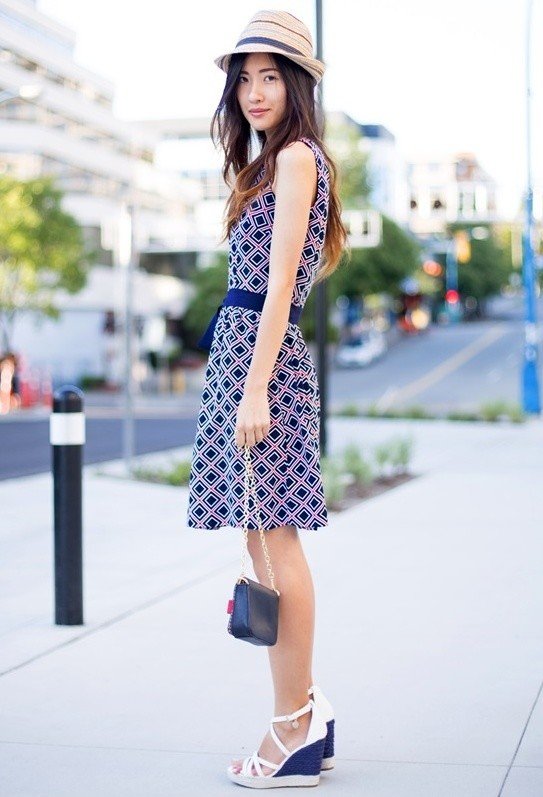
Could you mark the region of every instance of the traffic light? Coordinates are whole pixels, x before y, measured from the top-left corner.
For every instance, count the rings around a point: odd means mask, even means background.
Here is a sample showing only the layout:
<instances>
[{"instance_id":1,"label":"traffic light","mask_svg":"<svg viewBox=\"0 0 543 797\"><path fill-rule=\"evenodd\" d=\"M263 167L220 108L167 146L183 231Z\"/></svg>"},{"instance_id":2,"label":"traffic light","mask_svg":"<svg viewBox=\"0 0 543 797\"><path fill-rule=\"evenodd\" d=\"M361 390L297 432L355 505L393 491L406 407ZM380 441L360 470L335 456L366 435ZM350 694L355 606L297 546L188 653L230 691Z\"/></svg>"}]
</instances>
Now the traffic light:
<instances>
[{"instance_id":1,"label":"traffic light","mask_svg":"<svg viewBox=\"0 0 543 797\"><path fill-rule=\"evenodd\" d=\"M471 246L469 234L466 230L458 230L454 232L455 246L455 252L457 263L466 263L470 261L471 257Z\"/></svg>"},{"instance_id":2,"label":"traffic light","mask_svg":"<svg viewBox=\"0 0 543 797\"><path fill-rule=\"evenodd\" d=\"M422 266L423 271L429 275L434 277L438 277L442 274L443 270L442 266L438 262L431 260L425 260Z\"/></svg>"},{"instance_id":3,"label":"traffic light","mask_svg":"<svg viewBox=\"0 0 543 797\"><path fill-rule=\"evenodd\" d=\"M459 299L459 294L457 290L453 289L448 289L445 294L445 298L446 302L450 304L454 304L458 303Z\"/></svg>"}]
</instances>

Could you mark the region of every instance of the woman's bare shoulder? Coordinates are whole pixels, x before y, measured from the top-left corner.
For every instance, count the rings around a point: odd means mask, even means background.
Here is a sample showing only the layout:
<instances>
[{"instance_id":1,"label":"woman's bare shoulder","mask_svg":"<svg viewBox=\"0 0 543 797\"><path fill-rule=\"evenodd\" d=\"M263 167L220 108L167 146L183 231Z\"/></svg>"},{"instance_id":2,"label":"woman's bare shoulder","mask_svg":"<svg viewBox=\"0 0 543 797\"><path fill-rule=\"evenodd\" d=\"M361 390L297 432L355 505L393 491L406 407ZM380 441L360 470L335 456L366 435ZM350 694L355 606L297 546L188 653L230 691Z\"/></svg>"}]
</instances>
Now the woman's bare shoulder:
<instances>
[{"instance_id":1,"label":"woman's bare shoulder","mask_svg":"<svg viewBox=\"0 0 543 797\"><path fill-rule=\"evenodd\" d=\"M290 166L298 164L303 167L315 163L315 157L311 148L301 140L297 140L290 143L280 150L277 156L277 161L281 160L282 163L286 163Z\"/></svg>"},{"instance_id":2,"label":"woman's bare shoulder","mask_svg":"<svg viewBox=\"0 0 543 797\"><path fill-rule=\"evenodd\" d=\"M314 154L310 148L301 141L294 141L279 151L276 157L276 167L272 190L276 190L278 174L282 175L283 179L291 180L295 182L301 179L305 179L316 187L317 177L317 168Z\"/></svg>"}]
</instances>

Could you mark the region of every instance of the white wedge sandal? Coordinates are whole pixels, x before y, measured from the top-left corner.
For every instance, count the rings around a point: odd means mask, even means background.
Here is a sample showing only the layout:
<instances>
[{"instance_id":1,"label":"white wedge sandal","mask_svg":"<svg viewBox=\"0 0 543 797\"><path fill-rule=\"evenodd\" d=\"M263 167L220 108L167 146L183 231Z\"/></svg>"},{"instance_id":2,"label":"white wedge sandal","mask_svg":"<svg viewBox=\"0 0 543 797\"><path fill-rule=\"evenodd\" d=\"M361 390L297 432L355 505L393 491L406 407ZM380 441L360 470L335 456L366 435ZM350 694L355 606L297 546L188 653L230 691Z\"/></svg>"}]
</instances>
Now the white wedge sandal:
<instances>
[{"instance_id":1,"label":"white wedge sandal","mask_svg":"<svg viewBox=\"0 0 543 797\"><path fill-rule=\"evenodd\" d=\"M272 717L270 724L270 733L277 746L286 756L279 764L268 761L259 756L258 751L243 759L240 773L235 772L231 764L227 769L227 774L232 781L240 785L252 788L271 788L287 786L316 786L319 782L324 746L327 733L327 727L320 711L316 709L314 701L310 699L306 705L291 714ZM298 727L297 718L312 710L311 719L305 743L290 751L280 740L273 726L275 722L291 721L294 728ZM263 774L262 765L275 770L268 774ZM257 774L253 775L253 765Z\"/></svg>"},{"instance_id":2,"label":"white wedge sandal","mask_svg":"<svg viewBox=\"0 0 543 797\"><path fill-rule=\"evenodd\" d=\"M321 770L331 770L335 767L334 748L335 720L332 706L319 687L314 684L308 690L308 694L312 697L326 724L327 728L327 733L323 753L323 757L321 765Z\"/></svg>"}]
</instances>

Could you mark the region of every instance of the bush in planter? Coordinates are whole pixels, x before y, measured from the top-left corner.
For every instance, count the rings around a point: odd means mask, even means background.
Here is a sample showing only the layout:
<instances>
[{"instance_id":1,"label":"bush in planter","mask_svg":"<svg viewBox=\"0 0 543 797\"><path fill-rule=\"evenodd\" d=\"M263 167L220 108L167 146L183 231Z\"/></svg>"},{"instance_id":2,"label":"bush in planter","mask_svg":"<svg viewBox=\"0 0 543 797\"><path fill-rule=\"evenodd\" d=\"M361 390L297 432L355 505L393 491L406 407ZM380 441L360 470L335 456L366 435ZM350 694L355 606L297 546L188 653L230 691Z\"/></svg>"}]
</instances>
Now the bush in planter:
<instances>
[{"instance_id":1,"label":"bush in planter","mask_svg":"<svg viewBox=\"0 0 543 797\"><path fill-rule=\"evenodd\" d=\"M107 387L106 381L104 377L90 374L83 374L78 380L80 389L84 391L96 389L102 389Z\"/></svg>"},{"instance_id":2,"label":"bush in planter","mask_svg":"<svg viewBox=\"0 0 543 797\"><path fill-rule=\"evenodd\" d=\"M360 448L355 444L350 444L343 450L343 466L345 471L353 476L356 483L364 486L370 484L373 480L373 470L370 463L364 459Z\"/></svg>"},{"instance_id":3,"label":"bush in planter","mask_svg":"<svg viewBox=\"0 0 543 797\"><path fill-rule=\"evenodd\" d=\"M356 417L361 414L359 408L356 404L350 403L352 404L347 404L342 407L336 414L341 417Z\"/></svg>"},{"instance_id":4,"label":"bush in planter","mask_svg":"<svg viewBox=\"0 0 543 797\"><path fill-rule=\"evenodd\" d=\"M176 462L172 462L170 468L137 467L133 469L133 476L137 479L176 486L188 485L191 465L190 461L183 460Z\"/></svg>"},{"instance_id":5,"label":"bush in planter","mask_svg":"<svg viewBox=\"0 0 543 797\"><path fill-rule=\"evenodd\" d=\"M412 436L408 436L406 437L398 437L390 442L390 463L396 474L405 474L408 470L408 465L411 459L414 441Z\"/></svg>"},{"instance_id":6,"label":"bush in planter","mask_svg":"<svg viewBox=\"0 0 543 797\"><path fill-rule=\"evenodd\" d=\"M480 414L483 420L493 422L510 419L516 422L522 421L524 418L522 411L518 405L511 404L504 400L495 400L481 405Z\"/></svg>"},{"instance_id":7,"label":"bush in planter","mask_svg":"<svg viewBox=\"0 0 543 797\"><path fill-rule=\"evenodd\" d=\"M383 443L376 446L373 453L374 458L380 478L385 478L387 475L387 465L390 463L392 454L391 448L389 443Z\"/></svg>"},{"instance_id":8,"label":"bush in planter","mask_svg":"<svg viewBox=\"0 0 543 797\"><path fill-rule=\"evenodd\" d=\"M324 492L326 504L332 508L340 504L344 498L346 490L346 483L341 466L341 461L330 456L322 456L320 461Z\"/></svg>"}]
</instances>

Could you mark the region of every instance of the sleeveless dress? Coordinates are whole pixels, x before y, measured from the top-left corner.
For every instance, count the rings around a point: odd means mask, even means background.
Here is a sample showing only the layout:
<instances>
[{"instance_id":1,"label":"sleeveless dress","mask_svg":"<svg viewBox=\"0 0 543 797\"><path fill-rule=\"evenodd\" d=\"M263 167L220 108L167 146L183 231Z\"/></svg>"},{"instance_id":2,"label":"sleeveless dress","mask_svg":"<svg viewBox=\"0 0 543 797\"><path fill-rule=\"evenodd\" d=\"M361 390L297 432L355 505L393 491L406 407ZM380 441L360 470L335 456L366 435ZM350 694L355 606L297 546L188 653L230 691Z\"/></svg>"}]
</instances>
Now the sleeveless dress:
<instances>
[{"instance_id":1,"label":"sleeveless dress","mask_svg":"<svg viewBox=\"0 0 543 797\"><path fill-rule=\"evenodd\" d=\"M302 529L314 529L329 525L320 467L319 427L320 397L316 371L299 326L289 322L268 384L270 428L264 439L249 448L262 527L266 530L289 524ZM209 354L191 458L187 519L189 528L215 529L227 526L242 529L244 516L245 464L243 448L238 449L235 442L235 426L237 410L242 397L245 379L252 359L261 311L235 306L224 306L219 313ZM269 184L244 210L231 230L229 243L228 286L259 292L267 291L275 196ZM310 211L307 230L292 298L294 304L304 306L318 268L325 235L328 211L329 183L328 166L320 148L311 138L301 138L315 154L317 170L317 197ZM259 529L252 491L249 497L248 529ZM262 176L264 165L256 179Z\"/></svg>"}]
</instances>

